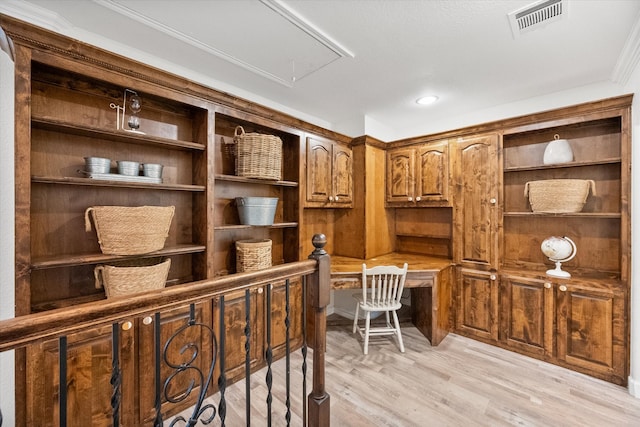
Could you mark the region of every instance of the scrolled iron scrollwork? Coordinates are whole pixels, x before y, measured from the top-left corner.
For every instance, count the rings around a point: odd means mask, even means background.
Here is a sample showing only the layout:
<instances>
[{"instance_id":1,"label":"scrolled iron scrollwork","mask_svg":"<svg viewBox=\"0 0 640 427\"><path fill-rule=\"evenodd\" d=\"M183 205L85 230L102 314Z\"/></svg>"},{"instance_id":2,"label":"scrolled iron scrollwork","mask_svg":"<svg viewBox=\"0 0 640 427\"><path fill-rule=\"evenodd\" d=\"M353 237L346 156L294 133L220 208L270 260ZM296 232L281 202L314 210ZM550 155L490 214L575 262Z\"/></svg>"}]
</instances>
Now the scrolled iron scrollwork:
<instances>
[{"instance_id":1,"label":"scrolled iron scrollwork","mask_svg":"<svg viewBox=\"0 0 640 427\"><path fill-rule=\"evenodd\" d=\"M183 416L176 416L169 425L174 427L179 422L183 422L188 426L195 426L199 421L205 424L210 424L215 418L217 414L216 406L212 404L203 404L211 383L217 358L217 341L216 336L212 328L205 324L196 322L192 306L190 320L174 332L164 345L162 356L164 363L174 371L165 380L162 393L167 402L178 403L188 398L196 387L200 384L200 390L197 402L193 408L191 416L187 421ZM212 344L212 356L209 368L206 374L200 367L194 364L200 354L200 350L197 344L193 342L183 345L178 352L180 356L187 355L186 360L173 361L171 355L176 353L170 351L174 342L181 336L191 330L190 328L199 328L208 333ZM176 395L170 395L171 382L184 375L189 375L191 379L187 389ZM208 411L212 412L206 418L202 418Z\"/></svg>"}]
</instances>

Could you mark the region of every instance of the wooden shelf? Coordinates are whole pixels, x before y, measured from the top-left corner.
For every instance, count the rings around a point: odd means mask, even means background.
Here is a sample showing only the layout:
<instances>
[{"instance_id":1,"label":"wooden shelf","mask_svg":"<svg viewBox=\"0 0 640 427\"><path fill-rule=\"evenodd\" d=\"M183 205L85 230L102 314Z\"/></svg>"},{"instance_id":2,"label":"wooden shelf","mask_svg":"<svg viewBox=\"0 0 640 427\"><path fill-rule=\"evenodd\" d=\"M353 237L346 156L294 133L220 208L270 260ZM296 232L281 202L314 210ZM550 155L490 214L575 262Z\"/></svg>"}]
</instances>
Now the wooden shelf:
<instances>
[{"instance_id":1,"label":"wooden shelf","mask_svg":"<svg viewBox=\"0 0 640 427\"><path fill-rule=\"evenodd\" d=\"M33 270L38 270L65 267L83 265L87 265L110 262L153 257L179 255L193 253L204 252L206 248L204 245L177 245L179 246L168 247L161 250L146 254L141 255L121 256L104 254L100 253L77 255L63 255L48 257L37 258L33 260L31 266Z\"/></svg>"},{"instance_id":2,"label":"wooden shelf","mask_svg":"<svg viewBox=\"0 0 640 427\"><path fill-rule=\"evenodd\" d=\"M269 185L288 187L297 187L300 185L296 182L292 181L286 181L266 180L251 178L242 177L231 175L215 174L215 180L217 181L234 182L256 184Z\"/></svg>"},{"instance_id":3,"label":"wooden shelf","mask_svg":"<svg viewBox=\"0 0 640 427\"><path fill-rule=\"evenodd\" d=\"M421 238L440 239L448 239L446 240L453 238L449 235L442 235L428 234L406 233L396 233L396 236L403 237Z\"/></svg>"},{"instance_id":4,"label":"wooden shelf","mask_svg":"<svg viewBox=\"0 0 640 427\"><path fill-rule=\"evenodd\" d=\"M101 129L82 126L46 118L32 117L31 122L33 127L41 129L62 132L75 135L103 139L116 142L120 142L140 144L147 144L160 145L176 149L205 151L205 145L189 141L185 141L163 138L150 135L130 132L123 130L118 130L108 131Z\"/></svg>"},{"instance_id":5,"label":"wooden shelf","mask_svg":"<svg viewBox=\"0 0 640 427\"><path fill-rule=\"evenodd\" d=\"M152 189L161 190L182 191L201 192L205 191L206 186L196 185L166 184L161 184L138 182L115 181L91 179L92 178L68 177L33 176L32 175L32 182L36 183L49 184L74 185L108 187L129 188Z\"/></svg>"},{"instance_id":6,"label":"wooden shelf","mask_svg":"<svg viewBox=\"0 0 640 427\"><path fill-rule=\"evenodd\" d=\"M282 223L275 223L271 225L266 225L262 226L256 225L223 225L215 226L213 230L218 230L222 231L227 230L227 231L234 230L248 229L255 228L293 228L298 227L298 222L284 222Z\"/></svg>"},{"instance_id":7,"label":"wooden shelf","mask_svg":"<svg viewBox=\"0 0 640 427\"><path fill-rule=\"evenodd\" d=\"M505 217L570 217L591 218L620 219L622 214L618 213L587 213L583 212L573 213L553 213L531 212L504 212L503 215Z\"/></svg>"},{"instance_id":8,"label":"wooden shelf","mask_svg":"<svg viewBox=\"0 0 640 427\"><path fill-rule=\"evenodd\" d=\"M505 173L512 172L527 171L544 170L564 168L568 168L590 166L595 166L620 163L622 159L618 158L609 158L611 159L606 159L594 161L586 161L565 163L559 164L547 165L525 166L515 166L505 167L504 170Z\"/></svg>"}]
</instances>

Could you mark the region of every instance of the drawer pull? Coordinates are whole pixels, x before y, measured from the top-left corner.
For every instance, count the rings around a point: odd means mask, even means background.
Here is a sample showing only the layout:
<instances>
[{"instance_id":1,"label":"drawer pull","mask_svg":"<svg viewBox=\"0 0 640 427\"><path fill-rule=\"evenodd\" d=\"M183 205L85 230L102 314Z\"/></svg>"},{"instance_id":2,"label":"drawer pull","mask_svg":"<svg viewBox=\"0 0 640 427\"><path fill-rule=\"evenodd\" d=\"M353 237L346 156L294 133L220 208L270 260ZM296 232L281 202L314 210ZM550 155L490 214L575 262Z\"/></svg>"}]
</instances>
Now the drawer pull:
<instances>
[{"instance_id":1,"label":"drawer pull","mask_svg":"<svg viewBox=\"0 0 640 427\"><path fill-rule=\"evenodd\" d=\"M123 322L122 327L123 330L127 331L131 329L133 325L131 321L125 321L127 322Z\"/></svg>"},{"instance_id":2,"label":"drawer pull","mask_svg":"<svg viewBox=\"0 0 640 427\"><path fill-rule=\"evenodd\" d=\"M561 285L560 287L559 285L559 290L563 292L567 291L567 287L565 285Z\"/></svg>"},{"instance_id":3,"label":"drawer pull","mask_svg":"<svg viewBox=\"0 0 640 427\"><path fill-rule=\"evenodd\" d=\"M147 316L143 318L143 324L148 325L152 323L153 322L153 318L151 316Z\"/></svg>"},{"instance_id":4,"label":"drawer pull","mask_svg":"<svg viewBox=\"0 0 640 427\"><path fill-rule=\"evenodd\" d=\"M551 283L547 282L545 282L544 285L544 287L548 289L552 287Z\"/></svg>"}]
</instances>

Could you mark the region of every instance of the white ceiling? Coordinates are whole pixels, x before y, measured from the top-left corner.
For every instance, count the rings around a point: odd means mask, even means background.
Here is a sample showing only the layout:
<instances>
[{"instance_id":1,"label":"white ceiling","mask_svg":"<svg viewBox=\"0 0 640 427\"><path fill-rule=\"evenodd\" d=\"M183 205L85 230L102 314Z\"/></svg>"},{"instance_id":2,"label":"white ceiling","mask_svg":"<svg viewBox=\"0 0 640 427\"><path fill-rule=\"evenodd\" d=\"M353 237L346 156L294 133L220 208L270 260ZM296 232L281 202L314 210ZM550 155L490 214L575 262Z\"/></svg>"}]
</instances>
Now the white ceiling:
<instances>
[{"instance_id":1,"label":"white ceiling","mask_svg":"<svg viewBox=\"0 0 640 427\"><path fill-rule=\"evenodd\" d=\"M486 112L491 120L516 115L530 107L522 107L522 100L541 99L559 93L572 93L581 88L599 88L594 92L614 95L621 91L638 57L640 0L565 0L566 17L514 38L507 14L535 2L531 0L187 0L1 0L0 12L13 16L179 74L215 88L266 105L351 136L368 134L387 141L477 123ZM433 93L441 98L431 106L417 106L416 97Z\"/></svg>"}]
</instances>

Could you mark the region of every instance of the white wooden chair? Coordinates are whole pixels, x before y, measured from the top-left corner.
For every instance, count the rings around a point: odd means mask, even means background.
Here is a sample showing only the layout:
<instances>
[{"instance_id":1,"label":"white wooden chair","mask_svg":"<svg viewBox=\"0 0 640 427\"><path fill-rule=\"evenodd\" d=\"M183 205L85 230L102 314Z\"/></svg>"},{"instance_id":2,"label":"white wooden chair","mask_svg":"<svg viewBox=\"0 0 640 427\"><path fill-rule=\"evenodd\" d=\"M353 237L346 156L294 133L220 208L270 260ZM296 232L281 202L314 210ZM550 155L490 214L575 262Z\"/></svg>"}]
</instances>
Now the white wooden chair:
<instances>
[{"instance_id":1,"label":"white wooden chair","mask_svg":"<svg viewBox=\"0 0 640 427\"><path fill-rule=\"evenodd\" d=\"M395 335L401 352L405 352L397 315L397 311L402 305L400 301L405 282L408 266L406 262L402 268L395 266L378 266L367 269L366 264L362 264L362 291L353 295L357 302L354 319L353 333L358 331L364 340L364 355L368 354L369 336ZM386 326L371 327L371 312L385 312ZM358 325L359 310L365 311L365 327L361 329ZM393 325L390 323L390 312L393 317Z\"/></svg>"}]
</instances>

